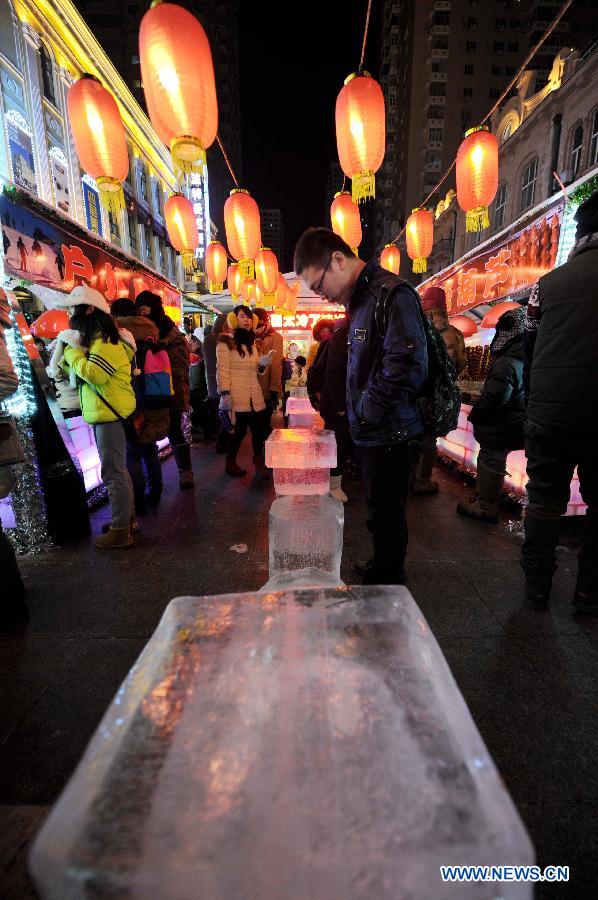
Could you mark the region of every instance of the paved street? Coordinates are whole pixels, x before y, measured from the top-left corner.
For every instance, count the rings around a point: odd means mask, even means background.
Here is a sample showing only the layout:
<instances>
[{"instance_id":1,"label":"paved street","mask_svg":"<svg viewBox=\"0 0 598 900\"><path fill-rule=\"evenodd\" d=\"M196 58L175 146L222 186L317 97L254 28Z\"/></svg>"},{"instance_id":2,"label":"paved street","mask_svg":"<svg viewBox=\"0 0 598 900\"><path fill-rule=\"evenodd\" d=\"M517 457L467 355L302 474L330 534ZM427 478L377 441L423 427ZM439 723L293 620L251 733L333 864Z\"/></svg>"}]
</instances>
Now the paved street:
<instances>
[{"instance_id":1,"label":"paved street","mask_svg":"<svg viewBox=\"0 0 598 900\"><path fill-rule=\"evenodd\" d=\"M223 459L204 443L193 445L196 490L179 492L172 458L165 463L166 488L160 510L140 521L144 532L130 551L99 553L87 542L21 562L30 592L31 624L23 635L2 638L0 645L0 880L0 896L12 899L36 896L24 870L28 842L74 768L110 700L155 627L167 603L178 594L211 594L258 589L267 579L268 510L274 495L271 484L248 477L237 481L222 474ZM435 633L479 729L530 832L540 865L570 865L570 884L539 887L536 897L588 897L595 894L598 877L594 835L598 800L598 701L597 696L598 622L574 618L570 607L580 522L566 524L550 614L543 615L521 608L522 574L518 564L521 535L509 528L508 511L497 526L483 526L456 518L454 505L467 492L458 476L441 469L441 492L437 497L413 499L410 510L409 587ZM352 584L351 564L369 555L362 486L348 478L342 578ZM97 531L109 513L105 505L93 514ZM240 460L252 471L247 447Z\"/></svg>"}]
</instances>

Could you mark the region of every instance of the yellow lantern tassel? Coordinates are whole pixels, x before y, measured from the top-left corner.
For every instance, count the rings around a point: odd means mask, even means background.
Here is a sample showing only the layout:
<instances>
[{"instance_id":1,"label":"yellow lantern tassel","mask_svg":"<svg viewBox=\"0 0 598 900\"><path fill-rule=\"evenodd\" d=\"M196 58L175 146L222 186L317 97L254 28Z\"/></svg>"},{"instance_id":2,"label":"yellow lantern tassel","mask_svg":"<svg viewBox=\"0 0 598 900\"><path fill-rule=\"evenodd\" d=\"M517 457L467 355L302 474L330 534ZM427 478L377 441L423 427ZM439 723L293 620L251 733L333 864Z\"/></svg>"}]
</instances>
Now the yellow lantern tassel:
<instances>
[{"instance_id":1,"label":"yellow lantern tassel","mask_svg":"<svg viewBox=\"0 0 598 900\"><path fill-rule=\"evenodd\" d=\"M427 258L423 257L417 257L413 261L412 271L417 274L425 273L427 270Z\"/></svg>"},{"instance_id":2,"label":"yellow lantern tassel","mask_svg":"<svg viewBox=\"0 0 598 900\"><path fill-rule=\"evenodd\" d=\"M241 273L245 279L252 279L255 277L254 262L252 259L242 259L238 261L238 269Z\"/></svg>"},{"instance_id":3,"label":"yellow lantern tassel","mask_svg":"<svg viewBox=\"0 0 598 900\"><path fill-rule=\"evenodd\" d=\"M188 273L193 273L196 268L196 259L193 250L185 250L180 253L181 258L185 272Z\"/></svg>"},{"instance_id":4,"label":"yellow lantern tassel","mask_svg":"<svg viewBox=\"0 0 598 900\"><path fill-rule=\"evenodd\" d=\"M489 227L490 224L488 210L488 206L482 206L466 211L466 232L478 232Z\"/></svg>"},{"instance_id":5,"label":"yellow lantern tassel","mask_svg":"<svg viewBox=\"0 0 598 900\"><path fill-rule=\"evenodd\" d=\"M97 185L99 190L101 201L105 208L116 217L119 215L120 211L125 208L125 202L124 195L121 183L117 179L106 176L97 178Z\"/></svg>"},{"instance_id":6,"label":"yellow lantern tassel","mask_svg":"<svg viewBox=\"0 0 598 900\"><path fill-rule=\"evenodd\" d=\"M219 283L210 281L209 284L210 293L218 293L223 291L223 282Z\"/></svg>"},{"instance_id":7,"label":"yellow lantern tassel","mask_svg":"<svg viewBox=\"0 0 598 900\"><path fill-rule=\"evenodd\" d=\"M371 171L362 171L352 178L352 198L355 203L359 203L371 198L375 198L375 174Z\"/></svg>"},{"instance_id":8,"label":"yellow lantern tassel","mask_svg":"<svg viewBox=\"0 0 598 900\"><path fill-rule=\"evenodd\" d=\"M355 257L359 258L358 249L359 248L351 248L352 252L355 256Z\"/></svg>"},{"instance_id":9,"label":"yellow lantern tassel","mask_svg":"<svg viewBox=\"0 0 598 900\"><path fill-rule=\"evenodd\" d=\"M284 306L280 307L280 306L274 308L274 312L279 315L287 315L287 311Z\"/></svg>"},{"instance_id":10,"label":"yellow lantern tassel","mask_svg":"<svg viewBox=\"0 0 598 900\"><path fill-rule=\"evenodd\" d=\"M206 152L198 138L188 135L184 135L173 139L171 142L170 150L175 170L184 176L191 174L201 174L206 164Z\"/></svg>"}]
</instances>

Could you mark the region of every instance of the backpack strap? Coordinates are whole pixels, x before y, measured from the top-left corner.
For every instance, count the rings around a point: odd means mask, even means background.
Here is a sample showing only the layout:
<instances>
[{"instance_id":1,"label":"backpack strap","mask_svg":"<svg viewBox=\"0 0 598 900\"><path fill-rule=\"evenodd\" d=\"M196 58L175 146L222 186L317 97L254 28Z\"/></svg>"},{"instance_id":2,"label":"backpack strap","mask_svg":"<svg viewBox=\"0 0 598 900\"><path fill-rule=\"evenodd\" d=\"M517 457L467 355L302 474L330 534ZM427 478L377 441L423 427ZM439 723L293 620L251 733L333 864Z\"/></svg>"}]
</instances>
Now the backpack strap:
<instances>
[{"instance_id":1,"label":"backpack strap","mask_svg":"<svg viewBox=\"0 0 598 900\"><path fill-rule=\"evenodd\" d=\"M374 311L374 318L379 336L383 341L386 335L393 292L399 287L406 287L416 299L420 313L423 318L423 312L419 295L411 285L402 278L397 281L386 281L380 287Z\"/></svg>"}]
</instances>

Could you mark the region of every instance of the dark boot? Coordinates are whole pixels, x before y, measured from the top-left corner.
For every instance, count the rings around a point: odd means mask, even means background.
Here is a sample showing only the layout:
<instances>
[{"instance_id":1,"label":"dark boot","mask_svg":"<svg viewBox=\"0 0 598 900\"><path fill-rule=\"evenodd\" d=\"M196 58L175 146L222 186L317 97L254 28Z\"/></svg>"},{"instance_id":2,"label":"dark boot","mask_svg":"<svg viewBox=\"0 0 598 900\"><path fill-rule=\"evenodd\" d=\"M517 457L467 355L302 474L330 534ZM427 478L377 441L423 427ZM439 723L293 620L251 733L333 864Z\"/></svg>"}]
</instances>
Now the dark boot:
<instances>
[{"instance_id":1,"label":"dark boot","mask_svg":"<svg viewBox=\"0 0 598 900\"><path fill-rule=\"evenodd\" d=\"M573 603L578 612L593 615L598 614L598 514L594 509L588 508L585 518L584 535L582 549L578 557L578 578Z\"/></svg>"},{"instance_id":2,"label":"dark boot","mask_svg":"<svg viewBox=\"0 0 598 900\"><path fill-rule=\"evenodd\" d=\"M415 470L415 476L412 488L413 494L417 496L433 495L438 493L439 487L438 482L432 480L431 477L436 457L436 447L423 450L421 454Z\"/></svg>"},{"instance_id":3,"label":"dark boot","mask_svg":"<svg viewBox=\"0 0 598 900\"><path fill-rule=\"evenodd\" d=\"M236 461L236 451L233 455L229 452L227 455L225 465L225 473L230 476L241 477L247 475L247 471L239 466Z\"/></svg>"},{"instance_id":4,"label":"dark boot","mask_svg":"<svg viewBox=\"0 0 598 900\"><path fill-rule=\"evenodd\" d=\"M162 485L157 485L153 486L150 486L146 494L145 498L147 507L152 508L156 508L160 502L162 491Z\"/></svg>"},{"instance_id":5,"label":"dark boot","mask_svg":"<svg viewBox=\"0 0 598 900\"><path fill-rule=\"evenodd\" d=\"M555 553L560 531L561 522L559 517L552 518L537 516L532 513L527 512L524 522L525 539L522 548L522 555L521 564L526 576L526 602L535 609L547 609L551 588L553 575L556 569L556 558Z\"/></svg>"},{"instance_id":6,"label":"dark boot","mask_svg":"<svg viewBox=\"0 0 598 900\"><path fill-rule=\"evenodd\" d=\"M253 457L257 475L265 480L270 478L272 474L271 470L266 466L264 456L260 454Z\"/></svg>"},{"instance_id":7,"label":"dark boot","mask_svg":"<svg viewBox=\"0 0 598 900\"><path fill-rule=\"evenodd\" d=\"M19 571L13 546L10 540L3 530L0 523L0 595L1 599L0 610L0 632L8 631L26 625L29 621L29 611L25 601L26 590Z\"/></svg>"},{"instance_id":8,"label":"dark boot","mask_svg":"<svg viewBox=\"0 0 598 900\"><path fill-rule=\"evenodd\" d=\"M490 523L496 523L498 519L498 506L504 482L504 474L498 473L488 468L482 463L478 461L477 480L477 499L468 503L458 503L457 510L459 515Z\"/></svg>"}]
</instances>

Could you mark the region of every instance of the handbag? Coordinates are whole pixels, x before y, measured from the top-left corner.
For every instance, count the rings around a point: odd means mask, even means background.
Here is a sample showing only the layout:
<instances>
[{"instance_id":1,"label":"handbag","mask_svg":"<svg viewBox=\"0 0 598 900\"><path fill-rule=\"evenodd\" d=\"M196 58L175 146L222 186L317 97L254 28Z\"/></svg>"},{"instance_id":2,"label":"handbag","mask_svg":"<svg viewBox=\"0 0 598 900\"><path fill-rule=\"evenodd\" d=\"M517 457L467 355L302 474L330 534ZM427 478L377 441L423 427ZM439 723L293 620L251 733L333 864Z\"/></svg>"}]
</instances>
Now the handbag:
<instances>
[{"instance_id":1,"label":"handbag","mask_svg":"<svg viewBox=\"0 0 598 900\"><path fill-rule=\"evenodd\" d=\"M22 445L17 431L15 422L13 417L0 418L0 466L8 466L25 462L25 457Z\"/></svg>"},{"instance_id":2,"label":"handbag","mask_svg":"<svg viewBox=\"0 0 598 900\"><path fill-rule=\"evenodd\" d=\"M139 406L126 418L120 415L108 401L88 382L87 385L106 406L117 418L123 425L126 438L129 443L137 443L142 432L145 426L145 415L143 410Z\"/></svg>"}]
</instances>

